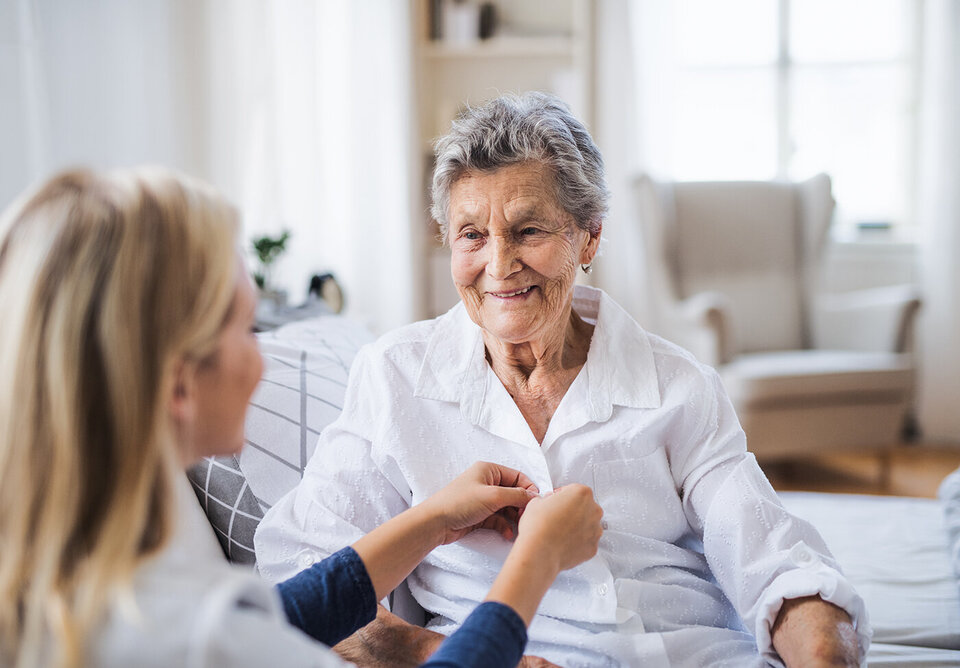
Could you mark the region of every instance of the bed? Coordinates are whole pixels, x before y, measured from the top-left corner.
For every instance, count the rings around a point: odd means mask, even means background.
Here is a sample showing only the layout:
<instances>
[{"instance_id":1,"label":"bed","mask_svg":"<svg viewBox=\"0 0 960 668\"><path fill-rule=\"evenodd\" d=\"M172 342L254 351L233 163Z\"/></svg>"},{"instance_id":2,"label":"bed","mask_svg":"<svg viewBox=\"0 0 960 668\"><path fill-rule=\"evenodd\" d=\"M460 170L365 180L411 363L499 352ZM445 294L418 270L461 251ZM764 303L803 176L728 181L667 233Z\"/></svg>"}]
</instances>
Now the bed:
<instances>
[{"instance_id":1,"label":"bed","mask_svg":"<svg viewBox=\"0 0 960 668\"><path fill-rule=\"evenodd\" d=\"M265 510L297 483L316 443L318 433L340 412L350 364L357 350L374 337L364 328L341 316L320 316L259 335L265 359L264 377L253 397L247 419L247 446L239 456L204 460L187 474L200 505L187 490L181 513L189 516L181 525L192 527L192 535L183 539L186 549L197 549L196 542L204 543L203 549L219 550L235 563L254 564L253 534ZM781 496L788 509L817 527L866 602L874 630L868 665L921 667L960 666L960 598L954 569L960 550L960 472L944 483L941 500L798 492L785 492ZM401 595L395 602L401 615L415 620L417 613Z\"/></svg>"},{"instance_id":2,"label":"bed","mask_svg":"<svg viewBox=\"0 0 960 668\"><path fill-rule=\"evenodd\" d=\"M874 631L868 662L870 666L960 666L960 596L948 546L948 532L944 519L944 500L799 492L784 492L779 495L787 508L816 527L865 601Z\"/></svg>"}]
</instances>

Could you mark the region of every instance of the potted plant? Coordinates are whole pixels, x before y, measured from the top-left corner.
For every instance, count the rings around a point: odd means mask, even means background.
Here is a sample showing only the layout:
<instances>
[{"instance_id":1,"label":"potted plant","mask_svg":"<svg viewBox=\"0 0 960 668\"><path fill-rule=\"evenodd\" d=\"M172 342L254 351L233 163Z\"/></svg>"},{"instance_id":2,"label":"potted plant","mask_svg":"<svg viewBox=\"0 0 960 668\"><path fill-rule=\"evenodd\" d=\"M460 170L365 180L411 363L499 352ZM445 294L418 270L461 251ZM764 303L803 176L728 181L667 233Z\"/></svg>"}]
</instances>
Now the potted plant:
<instances>
[{"instance_id":1,"label":"potted plant","mask_svg":"<svg viewBox=\"0 0 960 668\"><path fill-rule=\"evenodd\" d=\"M252 249L258 261L258 265L252 273L255 282L263 296L279 304L283 304L285 300L285 293L274 288L272 280L272 271L274 264L285 251L291 233L285 229L279 236L262 235L252 239Z\"/></svg>"}]
</instances>

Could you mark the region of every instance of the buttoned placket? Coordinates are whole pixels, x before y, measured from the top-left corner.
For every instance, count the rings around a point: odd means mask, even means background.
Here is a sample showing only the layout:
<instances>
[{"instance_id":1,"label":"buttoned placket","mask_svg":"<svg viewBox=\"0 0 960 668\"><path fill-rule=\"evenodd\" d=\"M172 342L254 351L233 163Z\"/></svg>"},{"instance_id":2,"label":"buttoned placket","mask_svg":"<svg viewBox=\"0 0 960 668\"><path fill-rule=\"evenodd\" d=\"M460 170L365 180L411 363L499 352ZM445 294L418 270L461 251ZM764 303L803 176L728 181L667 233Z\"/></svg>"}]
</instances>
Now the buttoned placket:
<instances>
[{"instance_id":1,"label":"buttoned placket","mask_svg":"<svg viewBox=\"0 0 960 668\"><path fill-rule=\"evenodd\" d=\"M597 324L587 362L561 401L541 444L537 442L518 407L486 360L482 335L459 305L459 313L451 313L432 336L427 356L418 378L416 394L422 397L458 402L463 420L505 441L505 447L515 446L514 457L524 463L521 467L543 493L554 490L556 482L551 475L550 458L561 455L556 444L588 422L609 420L612 415L614 402L636 407L660 405L655 376L645 383L623 382L624 373L633 374L653 368L649 344L641 337L625 342L632 359L639 361L635 368L627 370L613 364L607 357L608 335L598 318L601 305L598 294L586 292L580 300L574 298L582 317ZM592 595L585 606L573 614L585 621L604 623L621 623L635 616L634 612L617 607L618 597L612 573L601 553L571 571L580 582L589 585ZM618 312L613 304L611 314L615 318L629 317ZM615 390L614 376L620 378Z\"/></svg>"},{"instance_id":2,"label":"buttoned placket","mask_svg":"<svg viewBox=\"0 0 960 668\"><path fill-rule=\"evenodd\" d=\"M475 407L476 425L492 434L519 446L518 456L529 464L525 472L543 493L555 490L555 483L550 472L550 458L559 454L553 446L556 442L598 416L595 403L587 400L592 390L588 371L585 366L578 375L559 404L542 444L538 443L524 417L500 380L484 360L486 369L484 386L479 405ZM586 609L591 620L618 624L633 614L618 608L613 575L601 553L573 569L589 585L593 595ZM611 411L600 411L608 417Z\"/></svg>"}]
</instances>

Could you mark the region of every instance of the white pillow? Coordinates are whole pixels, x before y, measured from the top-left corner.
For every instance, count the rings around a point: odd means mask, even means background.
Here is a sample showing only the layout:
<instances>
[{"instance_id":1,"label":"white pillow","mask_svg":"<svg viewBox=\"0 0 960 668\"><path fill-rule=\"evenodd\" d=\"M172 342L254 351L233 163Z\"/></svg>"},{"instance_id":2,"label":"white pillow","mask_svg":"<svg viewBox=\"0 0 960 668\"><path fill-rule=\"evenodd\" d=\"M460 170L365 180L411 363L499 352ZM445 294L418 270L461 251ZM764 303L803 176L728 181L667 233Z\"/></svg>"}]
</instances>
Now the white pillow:
<instances>
[{"instance_id":1,"label":"white pillow","mask_svg":"<svg viewBox=\"0 0 960 668\"><path fill-rule=\"evenodd\" d=\"M241 455L205 459L187 473L228 559L238 563L255 564L253 537L263 513L300 481L306 464L315 449L318 435L341 411L350 367L359 348L373 340L373 335L364 327L342 316L327 315L289 324L258 336L265 364L263 377L252 398L245 421L246 443Z\"/></svg>"},{"instance_id":2,"label":"white pillow","mask_svg":"<svg viewBox=\"0 0 960 668\"><path fill-rule=\"evenodd\" d=\"M960 468L947 476L940 485L938 492L938 496L943 506L945 526L947 533L947 543L951 561L955 575L960 579Z\"/></svg>"}]
</instances>

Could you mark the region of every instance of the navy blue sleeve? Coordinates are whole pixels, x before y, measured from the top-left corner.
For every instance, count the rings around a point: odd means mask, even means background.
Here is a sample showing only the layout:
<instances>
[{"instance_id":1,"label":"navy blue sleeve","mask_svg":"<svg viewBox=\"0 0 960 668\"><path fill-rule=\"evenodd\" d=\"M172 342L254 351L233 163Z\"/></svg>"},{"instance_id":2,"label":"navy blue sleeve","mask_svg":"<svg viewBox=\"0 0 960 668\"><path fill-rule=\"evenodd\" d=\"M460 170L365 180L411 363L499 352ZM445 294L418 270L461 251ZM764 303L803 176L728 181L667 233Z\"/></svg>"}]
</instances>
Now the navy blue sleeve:
<instances>
[{"instance_id":1,"label":"navy blue sleeve","mask_svg":"<svg viewBox=\"0 0 960 668\"><path fill-rule=\"evenodd\" d=\"M352 547L346 547L291 578L277 585L287 617L291 624L328 646L334 645L372 621L376 617L377 603L375 591L364 564Z\"/></svg>"},{"instance_id":2,"label":"navy blue sleeve","mask_svg":"<svg viewBox=\"0 0 960 668\"><path fill-rule=\"evenodd\" d=\"M478 606L468 617L460 628L443 642L441 646L427 662L422 664L423 668L514 668L522 658L527 641L527 633L525 623L512 608L497 602L485 602Z\"/></svg>"}]
</instances>

